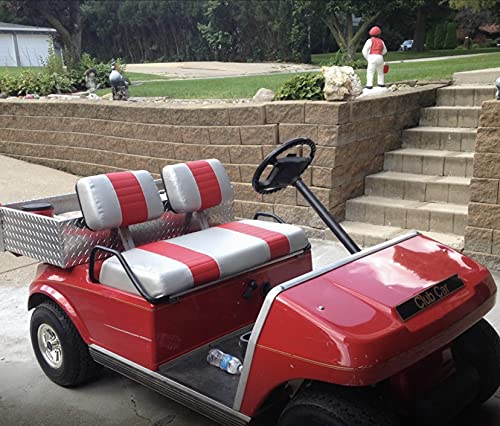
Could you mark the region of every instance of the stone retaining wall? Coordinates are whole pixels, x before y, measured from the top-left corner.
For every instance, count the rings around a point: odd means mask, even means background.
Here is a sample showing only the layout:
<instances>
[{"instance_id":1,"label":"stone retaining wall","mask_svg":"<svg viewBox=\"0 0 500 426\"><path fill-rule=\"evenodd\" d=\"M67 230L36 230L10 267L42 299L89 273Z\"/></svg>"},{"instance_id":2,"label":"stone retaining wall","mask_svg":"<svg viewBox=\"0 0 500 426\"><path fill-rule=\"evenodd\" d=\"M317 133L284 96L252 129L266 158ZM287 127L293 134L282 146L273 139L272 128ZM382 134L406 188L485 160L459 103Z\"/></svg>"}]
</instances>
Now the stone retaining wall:
<instances>
[{"instance_id":1,"label":"stone retaining wall","mask_svg":"<svg viewBox=\"0 0 500 426\"><path fill-rule=\"evenodd\" d=\"M480 119L480 126L477 133L473 172L473 177L471 183L471 201L469 205L468 224L465 234L465 252L472 256L485 265L496 270L500 270L500 196L499 192L500 174L500 101L495 101L483 102Z\"/></svg>"},{"instance_id":2,"label":"stone retaining wall","mask_svg":"<svg viewBox=\"0 0 500 426\"><path fill-rule=\"evenodd\" d=\"M276 102L261 104L225 104L205 106L195 105L175 107L158 104L76 101L0 101L0 153L21 159L57 168L82 176L127 169L147 169L158 178L161 167L167 164L203 158L218 158L224 163L234 185L236 214L240 217L251 217L258 210L271 211L288 221L305 227L312 237L324 237L324 226L293 188L266 197L255 193L250 184L257 164L278 144L294 137L308 137L314 140L318 147L316 158L305 176L305 181L338 219L343 219L346 200L364 193L364 176L383 170L383 153L397 148L401 145L401 129L417 125L421 108L435 104L437 85L419 88L352 102Z\"/></svg>"}]
</instances>

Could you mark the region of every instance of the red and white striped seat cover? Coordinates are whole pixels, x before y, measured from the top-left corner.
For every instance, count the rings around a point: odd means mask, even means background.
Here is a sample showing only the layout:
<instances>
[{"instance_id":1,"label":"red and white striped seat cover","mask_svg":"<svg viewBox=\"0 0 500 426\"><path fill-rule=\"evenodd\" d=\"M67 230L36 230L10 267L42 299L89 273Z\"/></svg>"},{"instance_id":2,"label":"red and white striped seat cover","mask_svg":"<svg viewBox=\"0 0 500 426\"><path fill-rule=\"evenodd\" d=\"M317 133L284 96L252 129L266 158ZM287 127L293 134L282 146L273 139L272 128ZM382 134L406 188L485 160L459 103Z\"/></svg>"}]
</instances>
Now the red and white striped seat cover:
<instances>
[{"instance_id":1,"label":"red and white striped seat cover","mask_svg":"<svg viewBox=\"0 0 500 426\"><path fill-rule=\"evenodd\" d=\"M301 228L291 225L255 220L243 220L237 222L233 222L163 241L147 244L122 253L138 278L152 297L158 297L170 295L229 276L238 274L272 260L303 249L309 244ZM112 257L103 262L100 274L101 283L129 292L138 293L116 258Z\"/></svg>"},{"instance_id":2,"label":"red and white striped seat cover","mask_svg":"<svg viewBox=\"0 0 500 426\"><path fill-rule=\"evenodd\" d=\"M76 189L85 221L88 227L95 231L123 227L159 218L164 212L163 204L153 178L149 172L141 170L139 171L125 171L86 177L79 180L76 185Z\"/></svg>"},{"instance_id":3,"label":"red and white striped seat cover","mask_svg":"<svg viewBox=\"0 0 500 426\"><path fill-rule=\"evenodd\" d=\"M123 256L151 297L167 296L243 272L277 258L299 251L308 245L308 241L302 229L293 225L254 220L243 220L224 224L167 240L143 245L123 252ZM178 213L187 213L204 210L232 200L232 187L224 167L217 159L197 161L165 167L162 174L171 208ZM144 210L144 201L137 193L138 186L130 175L122 180L106 174L107 178L95 177L78 185L82 209L85 203L91 205L90 213L84 215L91 229L101 229L137 223L129 219L130 214L135 221L139 216L132 212L136 206L136 198L140 198L139 206ZM104 261L100 273L101 283L132 293L138 293L118 260L113 256ZM114 208L107 205L109 196L112 200L115 195L110 187L116 192L121 192ZM154 196L144 194L149 214ZM124 211L128 206L132 211L128 213ZM146 215L142 214L141 219L146 220ZM140 185L144 188L143 181L139 180ZM87 215L94 220L89 222ZM119 181L115 186L114 179Z\"/></svg>"},{"instance_id":4,"label":"red and white striped seat cover","mask_svg":"<svg viewBox=\"0 0 500 426\"><path fill-rule=\"evenodd\" d=\"M208 159L188 162L165 166L162 171L162 176L170 206L174 212L181 213L187 213L204 210L218 205L227 201L232 201L233 197L233 190L228 176L222 164L216 159Z\"/></svg>"}]
</instances>

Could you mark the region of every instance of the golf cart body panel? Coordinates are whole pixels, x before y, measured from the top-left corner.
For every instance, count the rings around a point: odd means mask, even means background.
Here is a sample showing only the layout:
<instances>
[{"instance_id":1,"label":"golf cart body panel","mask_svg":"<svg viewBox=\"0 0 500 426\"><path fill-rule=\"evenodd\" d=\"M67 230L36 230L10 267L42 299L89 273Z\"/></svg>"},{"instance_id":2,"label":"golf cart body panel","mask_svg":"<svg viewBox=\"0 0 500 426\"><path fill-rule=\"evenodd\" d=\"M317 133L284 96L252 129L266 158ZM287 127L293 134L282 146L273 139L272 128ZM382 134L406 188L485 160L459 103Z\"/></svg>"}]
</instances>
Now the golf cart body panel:
<instances>
[{"instance_id":1,"label":"golf cart body panel","mask_svg":"<svg viewBox=\"0 0 500 426\"><path fill-rule=\"evenodd\" d=\"M77 183L77 194L51 198L55 217L25 212L21 203L0 207L0 249L30 256L48 263L39 267L30 289L28 308L34 308L30 331L36 357L48 378L63 386L81 384L91 373L80 365L102 364L226 425L244 425L276 403L284 414L282 403L320 382L334 389L364 388L389 389L403 401L431 389L439 395L449 379L460 380L460 390L471 394L462 402L460 392L454 392L447 402L463 408L479 395L478 358L469 361L457 343L495 305L496 287L487 269L453 249L414 232L362 251L299 177L311 163L317 150L312 140L299 138L278 147L258 166L252 182L255 191L266 195L293 185L351 254L321 269L312 271L310 246L303 230L269 214L273 221L235 220L232 210L232 187L220 161L205 160L167 166L162 173L164 192L147 171L120 172L83 178ZM243 358L241 374L232 375L207 363L207 354L212 347ZM58 370L43 360L72 360ZM494 329L489 343L500 352L498 337ZM269 166L274 166L266 179L260 180ZM246 350L241 350L244 335L248 337ZM488 398L493 387L484 386ZM492 356L488 366L497 362Z\"/></svg>"},{"instance_id":2,"label":"golf cart body panel","mask_svg":"<svg viewBox=\"0 0 500 426\"><path fill-rule=\"evenodd\" d=\"M39 293L47 294L58 302L52 295L57 294L67 300L76 301L72 306L68 306L68 315L81 319L81 326L76 325L86 343L98 345L112 352L125 357L146 368L155 371L163 364L189 351L254 322L258 314L264 299L261 285L269 283L270 288L311 270L311 255L309 249L299 254L192 292L180 297L171 303L154 305L146 301L143 297L100 284L92 283L88 277L88 264L76 266L69 271L48 265L30 286L30 298ZM251 281L258 283L260 290L254 290L251 298L245 300L242 296ZM72 309L76 314L71 314Z\"/></svg>"},{"instance_id":3,"label":"golf cart body panel","mask_svg":"<svg viewBox=\"0 0 500 426\"><path fill-rule=\"evenodd\" d=\"M452 249L424 236L418 235L370 254L285 290L276 296L257 342L241 407L243 413L250 415L262 404L262 389L270 391L280 384L296 379L308 379L350 386L368 386L388 379L448 344L481 318L495 305L496 287L487 269ZM457 273L463 281L464 286L448 295L430 296L426 292L442 294L445 290L432 287ZM395 308L416 296L423 309L404 321Z\"/></svg>"}]
</instances>

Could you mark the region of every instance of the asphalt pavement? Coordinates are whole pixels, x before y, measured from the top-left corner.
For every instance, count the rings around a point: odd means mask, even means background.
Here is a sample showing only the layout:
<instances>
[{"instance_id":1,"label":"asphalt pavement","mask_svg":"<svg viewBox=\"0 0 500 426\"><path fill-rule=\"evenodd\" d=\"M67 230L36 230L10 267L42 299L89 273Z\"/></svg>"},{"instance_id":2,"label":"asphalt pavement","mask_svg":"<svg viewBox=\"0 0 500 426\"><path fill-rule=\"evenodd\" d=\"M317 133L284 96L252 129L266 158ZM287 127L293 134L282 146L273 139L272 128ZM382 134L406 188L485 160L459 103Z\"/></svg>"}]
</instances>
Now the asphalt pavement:
<instances>
[{"instance_id":1,"label":"asphalt pavement","mask_svg":"<svg viewBox=\"0 0 500 426\"><path fill-rule=\"evenodd\" d=\"M40 369L34 356L29 338L29 325L30 315L26 307L28 286L35 272L36 262L26 258L17 258L7 253L0 253L0 426L43 426L47 425L88 426L138 425L208 426L214 423L142 386L115 373L108 371L96 382L74 389L61 388L50 381ZM0 203L6 203L73 191L77 177L69 174L5 157L0 156ZM463 416L454 426L498 426L500 422L500 392L479 410ZM329 241L313 241L314 268L320 267L346 255L339 244ZM500 307L496 307L487 317L500 332ZM500 285L500 275L495 275L496 280Z\"/></svg>"}]
</instances>

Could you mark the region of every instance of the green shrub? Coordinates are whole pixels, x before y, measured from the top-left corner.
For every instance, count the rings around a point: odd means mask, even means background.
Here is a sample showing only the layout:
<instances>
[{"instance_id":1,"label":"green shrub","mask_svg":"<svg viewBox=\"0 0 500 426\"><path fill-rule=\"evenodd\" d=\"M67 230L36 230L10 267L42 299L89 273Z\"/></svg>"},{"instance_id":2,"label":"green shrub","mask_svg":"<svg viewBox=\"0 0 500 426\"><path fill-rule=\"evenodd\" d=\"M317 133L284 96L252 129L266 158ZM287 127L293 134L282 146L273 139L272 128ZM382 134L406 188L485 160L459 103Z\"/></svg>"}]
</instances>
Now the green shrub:
<instances>
[{"instance_id":1,"label":"green shrub","mask_svg":"<svg viewBox=\"0 0 500 426\"><path fill-rule=\"evenodd\" d=\"M85 81L85 71L90 68L96 68L96 78L97 82L101 88L109 87L109 75L111 71L111 65L106 63L101 63L87 54L83 54L79 63L71 66L68 70L64 69L62 61L60 57L55 55L53 51L49 51L49 55L44 64L42 71L26 70L19 74L10 74L7 72L0 74L0 91L10 96L22 96L28 94L32 94L42 96L55 93L66 93L81 90L86 90ZM125 66L117 61L119 70L122 74L125 70Z\"/></svg>"},{"instance_id":2,"label":"green shrub","mask_svg":"<svg viewBox=\"0 0 500 426\"><path fill-rule=\"evenodd\" d=\"M321 65L328 66L350 66L354 69L361 69L366 68L367 65L365 59L359 59L355 60L349 59L346 53L338 50L336 54L332 57L325 63Z\"/></svg>"},{"instance_id":3,"label":"green shrub","mask_svg":"<svg viewBox=\"0 0 500 426\"><path fill-rule=\"evenodd\" d=\"M66 93L74 90L70 80L67 75L61 74L27 70L17 75L11 75L6 73L0 76L0 90L10 96L22 96L27 94L31 94L43 96L53 93Z\"/></svg>"},{"instance_id":4,"label":"green shrub","mask_svg":"<svg viewBox=\"0 0 500 426\"><path fill-rule=\"evenodd\" d=\"M440 50L444 48L447 31L447 25L448 24L444 23L436 26L434 41L434 49Z\"/></svg>"},{"instance_id":5,"label":"green shrub","mask_svg":"<svg viewBox=\"0 0 500 426\"><path fill-rule=\"evenodd\" d=\"M288 80L280 86L275 95L275 100L324 100L323 90L325 82L322 73L306 73L304 74L300 74Z\"/></svg>"},{"instance_id":6,"label":"green shrub","mask_svg":"<svg viewBox=\"0 0 500 426\"><path fill-rule=\"evenodd\" d=\"M49 74L64 74L64 65L61 56L55 54L53 47L49 43L48 55L47 59L41 61L45 71Z\"/></svg>"},{"instance_id":7,"label":"green shrub","mask_svg":"<svg viewBox=\"0 0 500 426\"><path fill-rule=\"evenodd\" d=\"M456 23L450 21L447 25L447 29L446 36L444 42L444 49L453 49L457 47L457 39L456 37L457 27Z\"/></svg>"},{"instance_id":8,"label":"green shrub","mask_svg":"<svg viewBox=\"0 0 500 426\"><path fill-rule=\"evenodd\" d=\"M426 37L425 46L427 50L434 50L435 48L435 42L434 44L435 39L436 27L431 27L427 32Z\"/></svg>"},{"instance_id":9,"label":"green shrub","mask_svg":"<svg viewBox=\"0 0 500 426\"><path fill-rule=\"evenodd\" d=\"M109 75L111 71L111 63L103 63L92 57L88 54L84 52L79 63L71 67L68 72L71 80L77 90L86 90L85 81L85 71L92 68L96 68L96 81L100 88L110 87L109 79ZM125 66L122 64L120 59L116 60L119 71L123 74L125 71Z\"/></svg>"}]
</instances>

